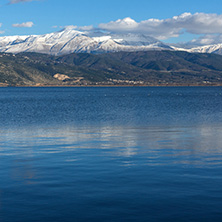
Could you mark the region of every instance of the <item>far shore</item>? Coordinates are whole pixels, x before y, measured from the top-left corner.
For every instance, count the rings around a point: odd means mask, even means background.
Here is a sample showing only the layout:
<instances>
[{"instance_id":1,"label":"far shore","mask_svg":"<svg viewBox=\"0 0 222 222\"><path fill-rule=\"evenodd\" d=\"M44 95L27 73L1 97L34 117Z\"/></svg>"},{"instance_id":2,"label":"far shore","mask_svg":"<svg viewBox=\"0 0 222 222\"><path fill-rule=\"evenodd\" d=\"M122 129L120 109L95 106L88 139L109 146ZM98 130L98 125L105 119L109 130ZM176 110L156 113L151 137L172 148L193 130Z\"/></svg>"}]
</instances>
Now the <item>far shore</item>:
<instances>
[{"instance_id":1,"label":"far shore","mask_svg":"<svg viewBox=\"0 0 222 222\"><path fill-rule=\"evenodd\" d=\"M2 88L9 87L39 87L37 88L46 87L71 87L69 88L76 87L208 87L212 86L213 87L217 87L222 86L222 83L218 84L217 83L205 84L197 84L199 83L193 84L178 84L174 83L176 84L154 84L132 85L133 84L125 85L127 84L119 85L110 85L106 84L102 85L103 84L99 85L100 84L95 85L91 84L93 85L87 84L89 85L46 85L42 84L30 85L14 85L0 84L1 89Z\"/></svg>"}]
</instances>

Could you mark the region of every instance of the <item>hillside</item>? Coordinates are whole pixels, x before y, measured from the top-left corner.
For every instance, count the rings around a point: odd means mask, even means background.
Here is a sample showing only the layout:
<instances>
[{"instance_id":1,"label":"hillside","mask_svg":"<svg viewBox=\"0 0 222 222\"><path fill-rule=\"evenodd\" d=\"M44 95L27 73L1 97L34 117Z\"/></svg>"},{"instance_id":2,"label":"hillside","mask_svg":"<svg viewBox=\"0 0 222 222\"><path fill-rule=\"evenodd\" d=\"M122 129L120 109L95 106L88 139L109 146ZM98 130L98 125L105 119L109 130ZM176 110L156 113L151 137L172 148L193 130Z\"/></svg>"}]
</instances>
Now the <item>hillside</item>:
<instances>
[{"instance_id":1,"label":"hillside","mask_svg":"<svg viewBox=\"0 0 222 222\"><path fill-rule=\"evenodd\" d=\"M45 54L33 53L19 53L15 55L8 53L0 53L0 81L1 85L88 85L175 85L218 85L222 84L222 56L214 54L204 54L175 51L143 51L141 52L122 52L102 54L97 55L84 53L55 56Z\"/></svg>"}]
</instances>

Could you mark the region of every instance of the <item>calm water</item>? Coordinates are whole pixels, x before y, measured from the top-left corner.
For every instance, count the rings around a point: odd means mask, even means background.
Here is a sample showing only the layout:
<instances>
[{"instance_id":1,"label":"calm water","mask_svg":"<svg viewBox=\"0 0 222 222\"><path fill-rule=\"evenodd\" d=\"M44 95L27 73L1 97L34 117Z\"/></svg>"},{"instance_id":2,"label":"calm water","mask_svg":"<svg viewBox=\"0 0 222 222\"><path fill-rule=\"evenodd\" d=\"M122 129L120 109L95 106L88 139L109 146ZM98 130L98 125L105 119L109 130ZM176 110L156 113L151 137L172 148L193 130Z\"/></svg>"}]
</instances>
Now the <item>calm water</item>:
<instances>
[{"instance_id":1,"label":"calm water","mask_svg":"<svg viewBox=\"0 0 222 222\"><path fill-rule=\"evenodd\" d=\"M61 222L82 221L87 222L160 221L222 221L222 87L205 87L157 88L153 87L133 88L0 88L0 222L20 222L44 221Z\"/></svg>"}]
</instances>

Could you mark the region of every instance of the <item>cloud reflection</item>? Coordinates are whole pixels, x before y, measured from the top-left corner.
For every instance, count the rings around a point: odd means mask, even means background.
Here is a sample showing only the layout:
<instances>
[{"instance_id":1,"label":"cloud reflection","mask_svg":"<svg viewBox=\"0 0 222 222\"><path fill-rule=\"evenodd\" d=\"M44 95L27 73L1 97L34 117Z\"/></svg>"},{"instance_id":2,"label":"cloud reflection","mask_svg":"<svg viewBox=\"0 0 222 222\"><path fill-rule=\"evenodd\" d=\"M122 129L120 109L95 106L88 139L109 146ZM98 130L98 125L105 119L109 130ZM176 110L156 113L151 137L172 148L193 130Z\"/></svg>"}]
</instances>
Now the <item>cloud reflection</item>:
<instances>
[{"instance_id":1,"label":"cloud reflection","mask_svg":"<svg viewBox=\"0 0 222 222\"><path fill-rule=\"evenodd\" d=\"M140 160L144 164L166 164L170 163L197 164L215 164L222 161L222 147L221 149L222 140L221 136L222 131L222 127L214 127L204 126L179 128L173 127L146 127L142 128L120 127L77 127L65 126L61 128L40 128L32 129L26 128L14 129L10 129L2 133L0 139L1 146L0 151L0 156L13 156L29 160L33 158L43 158L45 154L47 156L59 154L63 156L63 161L70 162L75 162L81 159L81 155L87 155L104 156L116 159L121 158L122 163L130 161L134 164L138 164ZM19 169L25 171L24 168Z\"/></svg>"}]
</instances>

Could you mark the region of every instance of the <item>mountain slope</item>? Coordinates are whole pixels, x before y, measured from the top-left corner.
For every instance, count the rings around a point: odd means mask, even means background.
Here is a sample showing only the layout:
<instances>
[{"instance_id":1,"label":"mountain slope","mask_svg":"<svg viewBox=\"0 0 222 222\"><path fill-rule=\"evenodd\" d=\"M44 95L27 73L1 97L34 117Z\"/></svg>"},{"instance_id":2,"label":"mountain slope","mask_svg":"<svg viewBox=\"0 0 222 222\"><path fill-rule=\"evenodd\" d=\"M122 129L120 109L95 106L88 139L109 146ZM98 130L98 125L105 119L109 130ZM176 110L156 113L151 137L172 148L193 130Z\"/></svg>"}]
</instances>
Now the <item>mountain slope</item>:
<instances>
[{"instance_id":1,"label":"mountain slope","mask_svg":"<svg viewBox=\"0 0 222 222\"><path fill-rule=\"evenodd\" d=\"M106 80L105 73L93 70L66 64L56 62L55 57L47 55L41 54L23 53L15 55L7 53L8 54L2 53L0 56L0 83L4 84L15 85L37 85L35 84L44 85L64 85L74 84L80 78L84 80L83 83L86 81L89 82L93 82ZM69 77L69 82L60 81L53 76L57 74L65 75Z\"/></svg>"},{"instance_id":2,"label":"mountain slope","mask_svg":"<svg viewBox=\"0 0 222 222\"><path fill-rule=\"evenodd\" d=\"M173 83L198 82L200 83L204 81L213 82L221 82L222 66L222 56L213 54L206 54L169 51L148 51L146 52L124 52L110 53L97 56L94 55L95 59L92 59L93 55L84 56L80 54L71 54L58 57L57 60L70 64L106 71L112 70L114 72L123 71L120 73L126 73L127 78L149 81L151 80L156 83L163 81ZM121 66L115 62L113 61L121 61ZM122 78L126 76L121 74Z\"/></svg>"},{"instance_id":3,"label":"mountain slope","mask_svg":"<svg viewBox=\"0 0 222 222\"><path fill-rule=\"evenodd\" d=\"M152 51L148 52L134 52L130 53L124 52L120 52L113 54L109 55L115 55L115 58L125 62L141 68L148 69L160 70L171 71L177 71L181 69L185 69L195 71L200 71L215 70L219 71L222 70L222 65L221 60L222 56L214 54L200 53L190 53L183 51Z\"/></svg>"},{"instance_id":4,"label":"mountain slope","mask_svg":"<svg viewBox=\"0 0 222 222\"><path fill-rule=\"evenodd\" d=\"M82 53L57 56L35 53L20 53L15 55L8 53L0 53L0 84L19 85L97 85L136 84L155 85L200 85L209 84L213 85L222 84L222 56L214 54L207 54L167 51L149 51L145 52L122 52L102 54L92 54Z\"/></svg>"}]
</instances>

